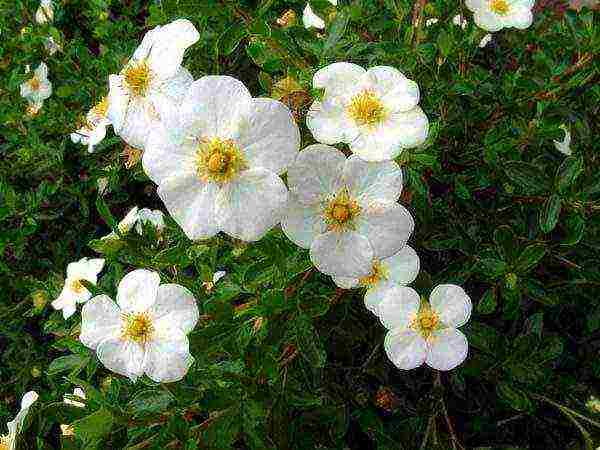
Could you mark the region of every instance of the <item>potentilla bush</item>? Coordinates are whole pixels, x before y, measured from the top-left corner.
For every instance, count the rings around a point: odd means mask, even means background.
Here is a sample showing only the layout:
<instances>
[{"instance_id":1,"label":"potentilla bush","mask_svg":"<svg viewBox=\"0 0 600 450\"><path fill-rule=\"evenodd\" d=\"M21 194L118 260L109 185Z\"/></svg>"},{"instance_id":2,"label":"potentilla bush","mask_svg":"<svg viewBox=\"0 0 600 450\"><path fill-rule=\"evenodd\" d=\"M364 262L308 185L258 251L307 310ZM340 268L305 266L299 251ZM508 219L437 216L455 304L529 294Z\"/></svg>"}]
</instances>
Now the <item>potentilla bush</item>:
<instances>
[{"instance_id":1,"label":"potentilla bush","mask_svg":"<svg viewBox=\"0 0 600 450\"><path fill-rule=\"evenodd\" d=\"M600 25L597 1L468 0L464 2L388 0L204 1L19 0L0 5L0 254L0 354L0 449L336 449L595 449L600 446L600 315L598 138Z\"/></svg>"}]
</instances>

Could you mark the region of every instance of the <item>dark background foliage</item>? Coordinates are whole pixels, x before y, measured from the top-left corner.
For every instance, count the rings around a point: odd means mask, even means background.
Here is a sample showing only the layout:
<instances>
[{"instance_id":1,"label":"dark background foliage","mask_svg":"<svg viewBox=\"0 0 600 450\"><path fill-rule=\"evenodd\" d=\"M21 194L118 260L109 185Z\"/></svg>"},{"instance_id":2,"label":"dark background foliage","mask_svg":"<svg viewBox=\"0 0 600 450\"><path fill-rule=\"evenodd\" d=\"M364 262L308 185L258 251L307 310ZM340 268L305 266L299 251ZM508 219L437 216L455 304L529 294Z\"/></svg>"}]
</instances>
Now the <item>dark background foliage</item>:
<instances>
[{"instance_id":1,"label":"dark background foliage","mask_svg":"<svg viewBox=\"0 0 600 450\"><path fill-rule=\"evenodd\" d=\"M19 448L73 448L406 449L594 449L600 442L599 418L585 409L584 402L600 389L600 263L599 84L600 24L597 11L572 11L559 1L537 1L533 26L525 31L503 30L483 50L477 46L485 31L476 28L463 4L442 0L341 0L337 9L324 0L310 2L327 23L325 32L305 31L300 22L304 1L165 0L161 2L93 0L55 0L55 23L37 26L32 19L39 2L19 0L0 5L0 352L0 424L13 418L22 393L33 388L41 394ZM461 283L474 301L474 315L465 330L472 350L464 366L442 375L426 368L401 373L388 361L382 348L384 328L363 306L361 292L337 290L331 280L312 269L306 252L294 247L277 228L258 244L244 245L221 236L207 242L190 242L169 218L162 242L150 234L132 235L111 249L97 241L133 206L162 208L154 187L138 165L125 169L122 141L111 133L92 155L68 138L86 110L107 91L107 75L118 72L148 29L181 17L190 19L200 32L201 40L187 51L184 63L196 78L206 74L228 74L242 79L255 96L272 96L275 83L289 74L303 89L283 98L296 112L306 145L314 142L302 119L313 94L310 83L314 70L336 61L395 66L421 86L421 105L432 123L428 143L398 157L406 178L402 201L416 217L416 230L410 243L421 256L422 271L414 286L425 296L439 282ZM108 262L97 290L113 295L121 275L138 266L160 270L162 278L187 286L198 297L202 320L190 337L195 363L183 382L159 386L146 379L134 384L99 367L94 354L77 342L79 315L66 321L47 304L59 294L67 263L102 251ZM27 117L19 91L26 63L34 67L45 59L55 91L37 117ZM89 400L86 409L64 406L61 397L76 385L84 386ZM572 157L557 153L551 140L562 138L562 122L573 131ZM299 16L296 25L281 28L275 20L290 8ZM210 293L203 285L217 269L229 273ZM64 50L48 57L42 43L51 34ZM75 423L77 438L60 438L60 423ZM466 31L452 24L452 17L460 12L470 21ZM106 193L98 193L97 179L108 178ZM424 27L427 17L439 17L439 24Z\"/></svg>"}]
</instances>

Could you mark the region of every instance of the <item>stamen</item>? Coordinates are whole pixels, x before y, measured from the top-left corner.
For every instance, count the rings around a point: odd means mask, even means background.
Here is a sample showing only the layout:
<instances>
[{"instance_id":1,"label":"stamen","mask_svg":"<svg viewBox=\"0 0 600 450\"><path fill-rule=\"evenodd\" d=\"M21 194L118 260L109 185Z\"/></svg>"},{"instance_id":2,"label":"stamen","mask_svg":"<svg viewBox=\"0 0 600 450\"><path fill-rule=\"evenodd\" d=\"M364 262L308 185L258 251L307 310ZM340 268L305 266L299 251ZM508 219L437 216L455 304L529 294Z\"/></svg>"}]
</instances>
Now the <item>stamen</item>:
<instances>
[{"instance_id":1,"label":"stamen","mask_svg":"<svg viewBox=\"0 0 600 450\"><path fill-rule=\"evenodd\" d=\"M360 214L361 209L357 202L353 199L351 199L347 188L342 188L336 195L327 205L324 209L324 219L328 226L328 229L332 230L341 231L345 229L354 229L355 225L354 221Z\"/></svg>"},{"instance_id":2,"label":"stamen","mask_svg":"<svg viewBox=\"0 0 600 450\"><path fill-rule=\"evenodd\" d=\"M371 273L367 276L359 279L359 284L364 287L371 287L383 280L387 280L389 277L389 269L379 260L375 259L373 262Z\"/></svg>"},{"instance_id":3,"label":"stamen","mask_svg":"<svg viewBox=\"0 0 600 450\"><path fill-rule=\"evenodd\" d=\"M150 316L146 313L135 313L137 314L124 315L123 317L124 325L122 331L122 338L132 340L138 343L145 343L150 340L154 332L154 327Z\"/></svg>"},{"instance_id":4,"label":"stamen","mask_svg":"<svg viewBox=\"0 0 600 450\"><path fill-rule=\"evenodd\" d=\"M129 89L134 95L141 96L145 95L150 83L152 76L151 71L146 61L142 60L143 61L132 61L123 69L122 74L126 84Z\"/></svg>"},{"instance_id":5,"label":"stamen","mask_svg":"<svg viewBox=\"0 0 600 450\"><path fill-rule=\"evenodd\" d=\"M490 0L490 9L497 14L502 15L504 15L508 13L510 9L509 5L507 0Z\"/></svg>"},{"instance_id":6,"label":"stamen","mask_svg":"<svg viewBox=\"0 0 600 450\"><path fill-rule=\"evenodd\" d=\"M77 280L71 280L69 284L69 288L74 292L78 294L82 293L86 288L85 287L78 278Z\"/></svg>"},{"instance_id":7,"label":"stamen","mask_svg":"<svg viewBox=\"0 0 600 450\"><path fill-rule=\"evenodd\" d=\"M424 339L430 339L433 332L437 329L440 324L439 316L431 308L428 302L423 301L421 305L420 309L416 316L411 323L411 328L420 333Z\"/></svg>"},{"instance_id":8,"label":"stamen","mask_svg":"<svg viewBox=\"0 0 600 450\"><path fill-rule=\"evenodd\" d=\"M387 112L383 104L375 92L368 90L364 90L353 97L347 108L348 113L353 120L359 125L366 125L371 126L382 122L387 116Z\"/></svg>"},{"instance_id":9,"label":"stamen","mask_svg":"<svg viewBox=\"0 0 600 450\"><path fill-rule=\"evenodd\" d=\"M232 140L225 140L218 138L202 139L196 154L196 165L198 176L204 181L211 181L219 183L230 181L237 176L240 172L248 167L243 154Z\"/></svg>"}]
</instances>

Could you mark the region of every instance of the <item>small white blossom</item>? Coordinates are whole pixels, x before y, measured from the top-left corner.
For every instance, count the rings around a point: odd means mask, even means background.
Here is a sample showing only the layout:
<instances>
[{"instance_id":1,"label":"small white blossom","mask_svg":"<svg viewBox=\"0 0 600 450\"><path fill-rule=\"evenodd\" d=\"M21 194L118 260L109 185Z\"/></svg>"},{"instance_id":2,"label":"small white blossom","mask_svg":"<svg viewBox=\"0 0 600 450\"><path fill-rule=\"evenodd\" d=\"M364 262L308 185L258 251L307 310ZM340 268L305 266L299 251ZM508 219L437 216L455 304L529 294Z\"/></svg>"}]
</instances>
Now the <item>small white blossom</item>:
<instances>
[{"instance_id":1,"label":"small white blossom","mask_svg":"<svg viewBox=\"0 0 600 450\"><path fill-rule=\"evenodd\" d=\"M524 29L530 27L533 21L532 10L536 0L466 0L466 7L473 12L476 25L483 29L491 32L495 32L505 28L513 27L519 29Z\"/></svg>"},{"instance_id":2,"label":"small white blossom","mask_svg":"<svg viewBox=\"0 0 600 450\"><path fill-rule=\"evenodd\" d=\"M53 7L52 0L41 0L40 4L35 14L35 21L39 24L44 24L53 21L54 17L54 12Z\"/></svg>"},{"instance_id":3,"label":"small white blossom","mask_svg":"<svg viewBox=\"0 0 600 450\"><path fill-rule=\"evenodd\" d=\"M105 261L104 259L89 259L85 257L76 262L70 263L67 267L67 275L64 286L58 298L52 302L53 309L62 310L63 316L66 319L72 316L75 312L77 303L83 303L90 299L92 295L81 281L84 280L96 286L98 274L102 271Z\"/></svg>"},{"instance_id":4,"label":"small white blossom","mask_svg":"<svg viewBox=\"0 0 600 450\"><path fill-rule=\"evenodd\" d=\"M425 23L426 27L429 27L438 23L439 21L439 19L437 18L428 18Z\"/></svg>"},{"instance_id":5,"label":"small white blossom","mask_svg":"<svg viewBox=\"0 0 600 450\"><path fill-rule=\"evenodd\" d=\"M378 162L366 162L354 155L348 158L340 151L333 147L317 144L302 150L294 163L288 170L288 183L292 195L282 221L282 228L288 238L301 247L310 249L310 258L318 270L331 276L349 278L359 278L369 276L374 258L382 259L392 256L403 248L414 228L414 221L407 209L397 203L402 187L402 171L394 161Z\"/></svg>"},{"instance_id":6,"label":"small white blossom","mask_svg":"<svg viewBox=\"0 0 600 450\"><path fill-rule=\"evenodd\" d=\"M100 102L87 112L85 124L75 132L70 135L72 142L76 143L80 143L88 146L88 152L93 154L94 147L102 141L106 135L106 127L111 124L107 117L108 109L108 97L103 97Z\"/></svg>"},{"instance_id":7,"label":"small white blossom","mask_svg":"<svg viewBox=\"0 0 600 450\"><path fill-rule=\"evenodd\" d=\"M48 69L45 63L42 62L35 70L32 78L24 82L20 86L20 95L27 100L30 106L30 111L33 113L37 113L41 108L45 99L49 98L52 93L52 84L48 79ZM25 73L29 72L28 67Z\"/></svg>"},{"instance_id":8,"label":"small white blossom","mask_svg":"<svg viewBox=\"0 0 600 450\"><path fill-rule=\"evenodd\" d=\"M559 128L564 131L565 135L562 141L554 140L553 141L555 148L560 152L568 156L572 155L572 151L570 147L571 141L571 134L568 127L563 123Z\"/></svg>"},{"instance_id":9,"label":"small white blossom","mask_svg":"<svg viewBox=\"0 0 600 450\"><path fill-rule=\"evenodd\" d=\"M158 186L158 193L168 211L190 239L206 239L222 231L235 238L247 241L256 241L280 221L281 212L287 200L287 188L279 176L294 160L298 151L300 140L299 130L288 107L276 100L265 98L254 99L242 82L227 76L206 76L194 82L171 121L171 125L151 131L142 160L145 172Z\"/></svg>"},{"instance_id":10,"label":"small white blossom","mask_svg":"<svg viewBox=\"0 0 600 450\"><path fill-rule=\"evenodd\" d=\"M464 30L467 26L468 25L468 21L459 14L458 14L454 16L452 21L454 25L459 26Z\"/></svg>"},{"instance_id":11,"label":"small white blossom","mask_svg":"<svg viewBox=\"0 0 600 450\"><path fill-rule=\"evenodd\" d=\"M323 19L314 13L309 3L307 3L303 12L302 21L303 19L303 24L306 29L314 28L319 29L325 29L325 23Z\"/></svg>"},{"instance_id":12,"label":"small white blossom","mask_svg":"<svg viewBox=\"0 0 600 450\"><path fill-rule=\"evenodd\" d=\"M445 371L455 368L465 360L468 354L468 342L464 334L457 329L469 320L472 309L471 300L461 287L449 284L435 286L428 301L421 300L417 292L410 287L394 286L383 293L378 311L381 322L389 331L385 337L384 346L389 359L400 369L409 370L420 366L424 363L436 370Z\"/></svg>"},{"instance_id":13,"label":"small white blossom","mask_svg":"<svg viewBox=\"0 0 600 450\"><path fill-rule=\"evenodd\" d=\"M194 358L190 355L187 334L193 330L199 318L199 311L194 297L190 291L184 287L176 284L160 284L160 277L158 273L143 269L137 269L128 274L119 282L116 303L105 295L96 296L83 306L80 340L83 344L96 351L98 358L105 367L134 381L145 373L155 382L171 382L180 380L185 376Z\"/></svg>"},{"instance_id":14,"label":"small white blossom","mask_svg":"<svg viewBox=\"0 0 600 450\"><path fill-rule=\"evenodd\" d=\"M25 419L32 405L39 397L35 391L29 391L22 397L20 410L19 412L13 421L7 423L8 434L0 434L0 449L5 450L16 450L16 439L18 434L21 430Z\"/></svg>"},{"instance_id":15,"label":"small white blossom","mask_svg":"<svg viewBox=\"0 0 600 450\"><path fill-rule=\"evenodd\" d=\"M482 38L479 44L479 47L482 48L486 47L492 40L493 37L492 34L488 33Z\"/></svg>"},{"instance_id":16,"label":"small white blossom","mask_svg":"<svg viewBox=\"0 0 600 450\"><path fill-rule=\"evenodd\" d=\"M52 56L58 51L62 50L61 46L57 43L51 35L44 40L44 47L51 57Z\"/></svg>"},{"instance_id":17,"label":"small white blossom","mask_svg":"<svg viewBox=\"0 0 600 450\"><path fill-rule=\"evenodd\" d=\"M86 398L85 392L80 388L75 388L72 395L68 396L63 396L63 402L66 404L81 408L85 408L85 403L75 400L73 400L69 397L75 397L80 399L85 400Z\"/></svg>"},{"instance_id":18,"label":"small white blossom","mask_svg":"<svg viewBox=\"0 0 600 450\"><path fill-rule=\"evenodd\" d=\"M326 144L345 143L349 145L351 151L366 161L381 161L394 159L405 149L417 146L425 141L428 133L428 119L418 105L420 96L417 84L407 78L395 68L384 66L371 67L368 71L357 65L345 62L339 62L327 66L316 72L313 78L313 88L324 89L324 97L312 104L306 118L307 125L317 141Z\"/></svg>"}]
</instances>

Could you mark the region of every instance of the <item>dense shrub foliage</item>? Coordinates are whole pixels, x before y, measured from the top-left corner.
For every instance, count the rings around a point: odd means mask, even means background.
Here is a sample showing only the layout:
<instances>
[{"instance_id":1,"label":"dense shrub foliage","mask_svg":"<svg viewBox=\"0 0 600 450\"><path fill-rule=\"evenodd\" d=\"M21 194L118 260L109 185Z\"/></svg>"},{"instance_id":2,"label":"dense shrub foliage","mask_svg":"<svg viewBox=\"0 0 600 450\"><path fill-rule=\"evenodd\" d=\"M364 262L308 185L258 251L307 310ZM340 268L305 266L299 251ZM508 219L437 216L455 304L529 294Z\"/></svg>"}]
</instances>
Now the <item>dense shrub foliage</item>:
<instances>
[{"instance_id":1,"label":"dense shrub foliage","mask_svg":"<svg viewBox=\"0 0 600 450\"><path fill-rule=\"evenodd\" d=\"M593 449L600 445L600 416L588 399L600 393L600 181L599 177L600 21L593 8L571 9L560 1L538 0L530 29L502 29L483 49L478 45L486 32L475 25L464 3L441 0L341 0L337 7L324 0L311 0L312 10L326 21L324 31L302 27L303 1L162 0L55 0L53 22L35 23L36 0L18 0L0 5L0 353L0 425L13 420L23 393L34 389L41 398L31 407L17 449L267 448L436 449L460 448ZM336 61L349 61L368 67L382 64L397 68L421 87L420 105L431 123L427 142L398 156L405 184L400 201L415 218L415 230L409 242L421 258L421 271L413 286L424 297L439 283L461 284L474 302L473 316L463 329L471 348L466 362L451 372L438 372L426 367L400 372L383 352L384 326L364 307L362 290L343 290L313 268L307 252L289 241L278 226L257 243L246 244L222 234L207 241L190 241L167 213L161 235L150 226L116 240L102 241L133 206L166 210L132 150L111 132L92 154L69 138L89 108L106 95L108 74L119 72L147 30L179 18L189 19L200 33L200 40L186 51L184 63L196 79L208 74L227 74L242 80L254 96L278 98L291 107L301 131L303 148L316 142L304 124L308 106L323 93L311 88L314 71ZM116 284L132 269L145 268L159 272L163 282L186 286L197 299L201 318L188 339L195 362L179 383L159 384L142 377L136 383L106 370L79 340L80 314L66 320L49 305L61 292L68 264L85 256L107 260L94 292L116 297ZM46 62L53 92L36 115L28 115L18 87L41 62ZM571 156L558 152L552 140L563 140L563 123L571 134ZM85 408L62 403L78 386L86 392ZM62 49L50 56L44 44L50 35ZM464 29L452 21L458 13L468 22ZM60 424L72 424L75 436L62 432ZM218 270L227 274L213 285L212 278Z\"/></svg>"}]
</instances>

